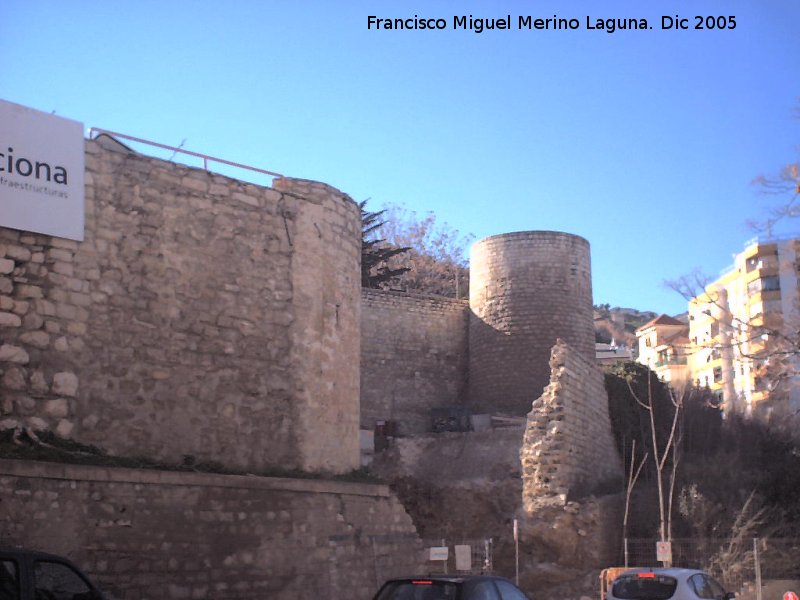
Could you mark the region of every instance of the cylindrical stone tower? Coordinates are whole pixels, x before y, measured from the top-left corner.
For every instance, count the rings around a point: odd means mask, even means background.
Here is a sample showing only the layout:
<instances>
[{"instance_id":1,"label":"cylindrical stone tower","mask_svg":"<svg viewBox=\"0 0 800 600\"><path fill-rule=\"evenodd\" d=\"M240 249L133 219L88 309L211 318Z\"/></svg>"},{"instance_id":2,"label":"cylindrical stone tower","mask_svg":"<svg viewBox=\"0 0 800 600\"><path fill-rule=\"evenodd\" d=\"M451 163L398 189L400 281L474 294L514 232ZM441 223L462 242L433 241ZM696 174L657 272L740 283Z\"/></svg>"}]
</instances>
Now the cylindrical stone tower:
<instances>
[{"instance_id":1,"label":"cylindrical stone tower","mask_svg":"<svg viewBox=\"0 0 800 600\"><path fill-rule=\"evenodd\" d=\"M470 265L470 303L471 311L469 336L470 356L470 398L474 410L499 411L524 416L549 382L549 360L551 348L559 337L589 360L594 360L594 333L589 242L581 237L561 232L529 231L491 236L475 243L471 248Z\"/></svg>"}]
</instances>

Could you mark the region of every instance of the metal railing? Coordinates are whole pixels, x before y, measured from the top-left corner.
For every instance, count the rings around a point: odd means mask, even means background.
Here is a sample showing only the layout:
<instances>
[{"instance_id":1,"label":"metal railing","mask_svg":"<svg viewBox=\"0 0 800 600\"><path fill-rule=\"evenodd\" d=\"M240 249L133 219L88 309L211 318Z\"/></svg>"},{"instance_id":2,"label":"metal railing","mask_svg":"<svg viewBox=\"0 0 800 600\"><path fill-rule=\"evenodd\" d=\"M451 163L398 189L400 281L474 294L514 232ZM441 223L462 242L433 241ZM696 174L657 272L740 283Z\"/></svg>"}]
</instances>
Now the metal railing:
<instances>
[{"instance_id":1,"label":"metal railing","mask_svg":"<svg viewBox=\"0 0 800 600\"><path fill-rule=\"evenodd\" d=\"M96 127L90 127L89 134L90 139L94 139L99 135L104 134L116 138L120 138L147 145L199 158L203 159L203 168L208 171L208 163L211 162L222 164L280 178L285 177L282 174L264 169L259 168L196 152L183 149L183 148L168 145Z\"/></svg>"}]
</instances>

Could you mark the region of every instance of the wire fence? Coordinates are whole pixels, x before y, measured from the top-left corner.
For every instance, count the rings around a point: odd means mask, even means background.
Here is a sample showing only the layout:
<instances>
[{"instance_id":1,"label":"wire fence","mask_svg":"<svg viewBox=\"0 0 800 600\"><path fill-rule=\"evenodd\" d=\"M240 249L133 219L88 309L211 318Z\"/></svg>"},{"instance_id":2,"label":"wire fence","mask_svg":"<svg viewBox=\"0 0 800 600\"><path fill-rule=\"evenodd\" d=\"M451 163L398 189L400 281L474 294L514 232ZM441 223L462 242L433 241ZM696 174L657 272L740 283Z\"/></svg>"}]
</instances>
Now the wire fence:
<instances>
[{"instance_id":1,"label":"wire fence","mask_svg":"<svg viewBox=\"0 0 800 600\"><path fill-rule=\"evenodd\" d=\"M800 539L771 538L693 539L673 539L671 543L672 566L704 569L719 580L728 590L738 592L737 600L771 600L775 593L769 587L774 581L785 587L800 584ZM631 567L663 565L658 559L656 541L652 539L626 539L624 545L624 564Z\"/></svg>"}]
</instances>

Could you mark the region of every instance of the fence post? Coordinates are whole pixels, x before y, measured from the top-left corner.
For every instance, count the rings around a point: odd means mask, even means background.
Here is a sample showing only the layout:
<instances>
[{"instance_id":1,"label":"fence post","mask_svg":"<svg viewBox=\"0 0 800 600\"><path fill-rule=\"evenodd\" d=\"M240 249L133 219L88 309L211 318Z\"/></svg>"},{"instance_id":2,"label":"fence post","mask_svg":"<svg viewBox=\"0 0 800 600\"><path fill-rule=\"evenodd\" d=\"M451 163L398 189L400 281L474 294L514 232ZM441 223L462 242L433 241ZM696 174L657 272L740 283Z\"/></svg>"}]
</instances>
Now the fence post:
<instances>
[{"instance_id":1,"label":"fence post","mask_svg":"<svg viewBox=\"0 0 800 600\"><path fill-rule=\"evenodd\" d=\"M758 548L758 538L753 538L754 561L755 573L756 596L756 600L762 600L762 589L761 570L759 553Z\"/></svg>"},{"instance_id":2,"label":"fence post","mask_svg":"<svg viewBox=\"0 0 800 600\"><path fill-rule=\"evenodd\" d=\"M518 587L519 583L519 535L518 520L515 518L513 521L513 535L515 543L515 582Z\"/></svg>"}]
</instances>

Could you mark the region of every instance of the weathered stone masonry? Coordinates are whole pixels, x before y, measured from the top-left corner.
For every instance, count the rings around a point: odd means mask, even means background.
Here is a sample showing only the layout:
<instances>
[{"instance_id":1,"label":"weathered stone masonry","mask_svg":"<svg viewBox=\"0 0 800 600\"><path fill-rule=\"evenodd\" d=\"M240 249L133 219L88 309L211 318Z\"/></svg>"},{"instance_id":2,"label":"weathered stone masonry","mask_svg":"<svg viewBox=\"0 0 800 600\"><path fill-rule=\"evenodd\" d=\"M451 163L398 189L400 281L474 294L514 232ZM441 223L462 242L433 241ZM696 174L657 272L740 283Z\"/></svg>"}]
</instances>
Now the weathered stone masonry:
<instances>
[{"instance_id":1,"label":"weathered stone masonry","mask_svg":"<svg viewBox=\"0 0 800 600\"><path fill-rule=\"evenodd\" d=\"M248 469L276 466L343 471L358 466L360 281L360 212L350 198L325 184L291 179L276 180L274 189L252 185L215 174L103 146L102 141L86 141L86 238L77 242L0 228L0 391L3 427L18 424L55 430L58 434L98 445L114 453L180 461L185 455Z\"/></svg>"},{"instance_id":2,"label":"weathered stone masonry","mask_svg":"<svg viewBox=\"0 0 800 600\"><path fill-rule=\"evenodd\" d=\"M430 431L430 410L435 407L459 405L466 403L468 341L467 336L468 306L466 301L437 297L363 289L362 295L361 342L361 426L371 430L377 420L389 419L398 422L401 434Z\"/></svg>"},{"instance_id":3,"label":"weathered stone masonry","mask_svg":"<svg viewBox=\"0 0 800 600\"><path fill-rule=\"evenodd\" d=\"M470 321L470 397L473 405L486 410L504 411L521 416L527 413L533 399L539 395L549 381L548 356L558 337L566 341L589 361L594 359L594 341L591 276L589 243L581 237L561 232L543 231L526 231L488 237L474 244L471 250L470 301L473 316Z\"/></svg>"},{"instance_id":4,"label":"weathered stone masonry","mask_svg":"<svg viewBox=\"0 0 800 600\"><path fill-rule=\"evenodd\" d=\"M600 485L622 478L622 465L613 440L608 412L607 396L602 373L594 362L588 361L560 339L552 350L550 362L551 378L541 397L536 400L528 417L524 440L520 454L524 484L523 503L526 511L535 513L538 502L556 502L563 505L571 494L579 495L593 492Z\"/></svg>"},{"instance_id":5,"label":"weathered stone masonry","mask_svg":"<svg viewBox=\"0 0 800 600\"><path fill-rule=\"evenodd\" d=\"M88 571L104 591L121 600L240 599L303 600L311 598L348 598L370 600L379 580L422 570L421 544L408 514L386 486L322 481L134 470L0 460L0 538L4 544L20 544L68 555Z\"/></svg>"}]
</instances>

